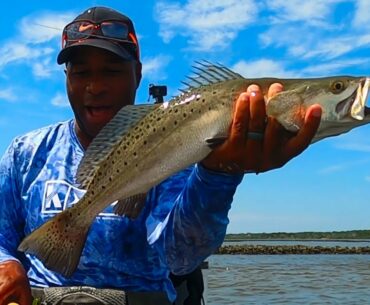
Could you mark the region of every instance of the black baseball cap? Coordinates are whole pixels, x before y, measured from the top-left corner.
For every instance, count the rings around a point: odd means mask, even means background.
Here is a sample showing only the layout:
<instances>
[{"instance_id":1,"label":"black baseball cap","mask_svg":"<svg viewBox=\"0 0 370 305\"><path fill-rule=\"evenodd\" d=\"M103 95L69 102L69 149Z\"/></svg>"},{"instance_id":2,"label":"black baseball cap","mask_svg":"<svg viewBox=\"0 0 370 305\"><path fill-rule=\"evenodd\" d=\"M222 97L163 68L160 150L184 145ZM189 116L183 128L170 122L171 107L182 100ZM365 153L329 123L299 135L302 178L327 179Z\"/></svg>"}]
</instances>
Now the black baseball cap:
<instances>
[{"instance_id":1,"label":"black baseball cap","mask_svg":"<svg viewBox=\"0 0 370 305\"><path fill-rule=\"evenodd\" d=\"M63 48L60 52L57 58L57 64L67 63L76 48L83 46L90 46L107 50L117 55L123 59L128 61L135 60L140 61L139 54L139 47L133 23L130 18L113 9L106 7L93 7L86 10L65 27L63 31ZM109 33L109 30L113 31L115 29L118 33ZM112 34L119 34L119 36L113 36ZM105 24L107 29L105 34ZM87 27L89 31L84 31Z\"/></svg>"}]
</instances>

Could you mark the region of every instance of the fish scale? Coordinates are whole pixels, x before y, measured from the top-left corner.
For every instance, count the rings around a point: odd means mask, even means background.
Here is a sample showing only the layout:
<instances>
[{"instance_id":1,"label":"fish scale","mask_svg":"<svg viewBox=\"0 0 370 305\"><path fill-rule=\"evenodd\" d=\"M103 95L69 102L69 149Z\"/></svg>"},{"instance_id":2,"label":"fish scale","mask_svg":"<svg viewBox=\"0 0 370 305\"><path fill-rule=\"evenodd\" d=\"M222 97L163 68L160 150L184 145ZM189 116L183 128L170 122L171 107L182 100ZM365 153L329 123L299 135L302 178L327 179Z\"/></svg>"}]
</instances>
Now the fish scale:
<instances>
[{"instance_id":1,"label":"fish scale","mask_svg":"<svg viewBox=\"0 0 370 305\"><path fill-rule=\"evenodd\" d=\"M323 112L319 129L312 142L352 130L350 129L370 122L369 110L365 107L369 83L369 78L340 76L311 79L279 79L273 78L247 79L223 66L206 62L202 62L195 66L195 74L183 82L188 88L179 90L183 93L163 104L147 105L132 105L123 107L117 114L100 132L89 146L79 167L76 181L87 191L78 203L54 217L24 239L18 249L35 255L50 269L61 273L67 277L71 276L78 264L90 225L98 213L116 201L115 212L133 219L138 217L145 204L146 193L154 186L175 173L203 159L218 145L227 138L236 99L252 83L260 85L262 91L265 96L267 114L276 118L286 129L295 132L300 129L304 121L305 110L314 103L318 103L322 106ZM283 83L285 90L268 99L266 95L270 85L277 82Z\"/></svg>"}]
</instances>

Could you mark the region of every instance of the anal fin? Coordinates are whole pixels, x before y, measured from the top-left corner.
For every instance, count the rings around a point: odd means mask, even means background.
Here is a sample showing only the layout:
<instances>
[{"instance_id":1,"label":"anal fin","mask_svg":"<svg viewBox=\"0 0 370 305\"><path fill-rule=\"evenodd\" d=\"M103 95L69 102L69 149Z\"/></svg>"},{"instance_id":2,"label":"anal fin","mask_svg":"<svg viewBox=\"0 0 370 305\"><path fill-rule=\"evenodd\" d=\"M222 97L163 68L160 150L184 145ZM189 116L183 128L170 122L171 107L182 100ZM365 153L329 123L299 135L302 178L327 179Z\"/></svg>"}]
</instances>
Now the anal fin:
<instances>
[{"instance_id":1,"label":"anal fin","mask_svg":"<svg viewBox=\"0 0 370 305\"><path fill-rule=\"evenodd\" d=\"M119 215L122 216L124 215L131 219L133 219L137 218L140 213L145 205L147 193L142 193L144 194L139 194L123 199L119 200L114 208L114 212Z\"/></svg>"}]
</instances>

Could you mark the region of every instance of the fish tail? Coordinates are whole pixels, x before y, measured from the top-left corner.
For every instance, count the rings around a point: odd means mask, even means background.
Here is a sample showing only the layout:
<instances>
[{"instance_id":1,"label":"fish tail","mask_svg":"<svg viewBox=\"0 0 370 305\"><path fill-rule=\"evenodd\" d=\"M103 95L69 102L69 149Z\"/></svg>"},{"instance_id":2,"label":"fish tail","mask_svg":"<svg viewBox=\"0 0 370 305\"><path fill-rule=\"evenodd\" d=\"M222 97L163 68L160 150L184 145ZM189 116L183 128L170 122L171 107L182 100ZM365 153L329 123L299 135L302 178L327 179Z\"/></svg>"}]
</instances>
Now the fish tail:
<instances>
[{"instance_id":1,"label":"fish tail","mask_svg":"<svg viewBox=\"0 0 370 305\"><path fill-rule=\"evenodd\" d=\"M69 209L60 213L34 231L22 241L18 248L19 251L30 253L40 259L48 269L61 273L64 277L71 277L78 265L91 223L86 221L86 217L83 221L76 219L70 209Z\"/></svg>"}]
</instances>

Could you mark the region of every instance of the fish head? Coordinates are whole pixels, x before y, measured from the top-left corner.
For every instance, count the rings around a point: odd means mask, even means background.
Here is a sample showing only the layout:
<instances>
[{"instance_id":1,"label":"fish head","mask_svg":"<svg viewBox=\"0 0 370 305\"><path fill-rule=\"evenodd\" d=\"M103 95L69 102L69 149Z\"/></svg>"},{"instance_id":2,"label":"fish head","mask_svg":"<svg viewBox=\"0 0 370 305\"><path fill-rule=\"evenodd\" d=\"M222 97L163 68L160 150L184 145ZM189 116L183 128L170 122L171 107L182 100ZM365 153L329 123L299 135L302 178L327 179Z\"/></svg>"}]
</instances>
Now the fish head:
<instances>
[{"instance_id":1,"label":"fish head","mask_svg":"<svg viewBox=\"0 0 370 305\"><path fill-rule=\"evenodd\" d=\"M356 127L370 122L370 109L365 105L368 98L368 91L370 83L370 78L364 77L337 76L331 77L311 79L291 80L282 81L285 90L277 94L267 101L267 114L276 117L281 124L289 131L296 132L303 126L305 114L308 107L314 104L320 104L322 108L322 115L319 128L312 142L315 142L321 139L347 132Z\"/></svg>"},{"instance_id":2,"label":"fish head","mask_svg":"<svg viewBox=\"0 0 370 305\"><path fill-rule=\"evenodd\" d=\"M366 77L343 77L333 79L331 83L332 93L322 97L322 102L318 101L321 105L323 109L323 112L319 128L312 142L315 142L324 138L338 135L349 131L356 127L366 124L370 122L370 109L365 105L369 97L368 93L370 82L370 78Z\"/></svg>"}]
</instances>

